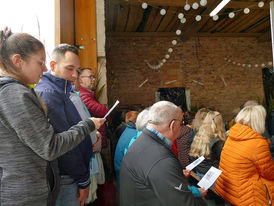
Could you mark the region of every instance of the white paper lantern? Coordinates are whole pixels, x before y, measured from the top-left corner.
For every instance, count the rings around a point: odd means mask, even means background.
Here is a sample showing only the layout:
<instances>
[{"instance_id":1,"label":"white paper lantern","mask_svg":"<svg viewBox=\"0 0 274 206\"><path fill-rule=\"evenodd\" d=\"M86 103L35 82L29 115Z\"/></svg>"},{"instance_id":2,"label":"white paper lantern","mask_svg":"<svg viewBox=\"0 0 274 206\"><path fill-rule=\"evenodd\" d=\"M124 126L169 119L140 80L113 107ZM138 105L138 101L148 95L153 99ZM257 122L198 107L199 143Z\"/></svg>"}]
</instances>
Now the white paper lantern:
<instances>
[{"instance_id":1,"label":"white paper lantern","mask_svg":"<svg viewBox=\"0 0 274 206\"><path fill-rule=\"evenodd\" d=\"M214 21L216 21L220 18L219 17L218 15L214 15L213 18Z\"/></svg>"},{"instance_id":2,"label":"white paper lantern","mask_svg":"<svg viewBox=\"0 0 274 206\"><path fill-rule=\"evenodd\" d=\"M250 10L249 8L245 8L244 11L245 14L247 14L251 11Z\"/></svg>"},{"instance_id":3,"label":"white paper lantern","mask_svg":"<svg viewBox=\"0 0 274 206\"><path fill-rule=\"evenodd\" d=\"M177 29L179 30L176 30L176 35L180 35L181 34L181 30Z\"/></svg>"},{"instance_id":4,"label":"white paper lantern","mask_svg":"<svg viewBox=\"0 0 274 206\"><path fill-rule=\"evenodd\" d=\"M162 61L159 65L160 65L161 68L163 65Z\"/></svg>"},{"instance_id":5,"label":"white paper lantern","mask_svg":"<svg viewBox=\"0 0 274 206\"><path fill-rule=\"evenodd\" d=\"M183 13L179 13L178 16L179 19L183 19L184 18L184 14Z\"/></svg>"},{"instance_id":6,"label":"white paper lantern","mask_svg":"<svg viewBox=\"0 0 274 206\"><path fill-rule=\"evenodd\" d=\"M192 8L196 10L197 8L198 10L199 4L195 2L194 4L193 2Z\"/></svg>"},{"instance_id":7,"label":"white paper lantern","mask_svg":"<svg viewBox=\"0 0 274 206\"><path fill-rule=\"evenodd\" d=\"M161 15L165 15L166 14L166 10L165 9L161 9L160 12Z\"/></svg>"},{"instance_id":8,"label":"white paper lantern","mask_svg":"<svg viewBox=\"0 0 274 206\"><path fill-rule=\"evenodd\" d=\"M230 12L229 14L229 18L234 18L235 16L234 12Z\"/></svg>"},{"instance_id":9,"label":"white paper lantern","mask_svg":"<svg viewBox=\"0 0 274 206\"><path fill-rule=\"evenodd\" d=\"M206 6L207 2L207 0L201 0L200 3L201 6Z\"/></svg>"},{"instance_id":10,"label":"white paper lantern","mask_svg":"<svg viewBox=\"0 0 274 206\"><path fill-rule=\"evenodd\" d=\"M162 59L162 63L165 63L166 61L166 59Z\"/></svg>"},{"instance_id":11,"label":"white paper lantern","mask_svg":"<svg viewBox=\"0 0 274 206\"><path fill-rule=\"evenodd\" d=\"M190 5L188 4L187 3L184 7L184 8L187 12L190 8Z\"/></svg>"},{"instance_id":12,"label":"white paper lantern","mask_svg":"<svg viewBox=\"0 0 274 206\"><path fill-rule=\"evenodd\" d=\"M242 63L242 67L245 67L247 65L243 64Z\"/></svg>"},{"instance_id":13,"label":"white paper lantern","mask_svg":"<svg viewBox=\"0 0 274 206\"><path fill-rule=\"evenodd\" d=\"M147 9L148 5L147 3L142 3L142 7L143 9Z\"/></svg>"},{"instance_id":14,"label":"white paper lantern","mask_svg":"<svg viewBox=\"0 0 274 206\"><path fill-rule=\"evenodd\" d=\"M249 63L248 65L249 69L251 66Z\"/></svg>"},{"instance_id":15,"label":"white paper lantern","mask_svg":"<svg viewBox=\"0 0 274 206\"><path fill-rule=\"evenodd\" d=\"M170 57L169 53L168 55L167 53L165 56L166 59L169 59Z\"/></svg>"},{"instance_id":16,"label":"white paper lantern","mask_svg":"<svg viewBox=\"0 0 274 206\"><path fill-rule=\"evenodd\" d=\"M172 47L171 49L170 47L168 50L169 53L172 53L173 51Z\"/></svg>"},{"instance_id":17,"label":"white paper lantern","mask_svg":"<svg viewBox=\"0 0 274 206\"><path fill-rule=\"evenodd\" d=\"M177 43L176 39L175 41L174 39L172 42L172 45L176 45Z\"/></svg>"},{"instance_id":18,"label":"white paper lantern","mask_svg":"<svg viewBox=\"0 0 274 206\"><path fill-rule=\"evenodd\" d=\"M262 65L261 63L261 67L265 67L265 66L264 62Z\"/></svg>"},{"instance_id":19,"label":"white paper lantern","mask_svg":"<svg viewBox=\"0 0 274 206\"><path fill-rule=\"evenodd\" d=\"M183 24L186 22L186 18L183 18L179 21Z\"/></svg>"},{"instance_id":20,"label":"white paper lantern","mask_svg":"<svg viewBox=\"0 0 274 206\"><path fill-rule=\"evenodd\" d=\"M241 66L241 64L239 63L236 64L239 66Z\"/></svg>"},{"instance_id":21,"label":"white paper lantern","mask_svg":"<svg viewBox=\"0 0 274 206\"><path fill-rule=\"evenodd\" d=\"M235 61L231 63L235 65L237 63Z\"/></svg>"},{"instance_id":22,"label":"white paper lantern","mask_svg":"<svg viewBox=\"0 0 274 206\"><path fill-rule=\"evenodd\" d=\"M258 7L262 8L264 6L264 2L262 1L261 0L258 4Z\"/></svg>"},{"instance_id":23,"label":"white paper lantern","mask_svg":"<svg viewBox=\"0 0 274 206\"><path fill-rule=\"evenodd\" d=\"M253 66L257 68L258 66L258 64L256 64Z\"/></svg>"},{"instance_id":24,"label":"white paper lantern","mask_svg":"<svg viewBox=\"0 0 274 206\"><path fill-rule=\"evenodd\" d=\"M270 65L271 67L272 63L271 60L270 62L269 60L268 65Z\"/></svg>"},{"instance_id":25,"label":"white paper lantern","mask_svg":"<svg viewBox=\"0 0 274 206\"><path fill-rule=\"evenodd\" d=\"M231 62L230 58L229 60L228 58L227 62Z\"/></svg>"},{"instance_id":26,"label":"white paper lantern","mask_svg":"<svg viewBox=\"0 0 274 206\"><path fill-rule=\"evenodd\" d=\"M199 15L198 15L195 17L196 21L200 21L201 20L201 16Z\"/></svg>"}]
</instances>

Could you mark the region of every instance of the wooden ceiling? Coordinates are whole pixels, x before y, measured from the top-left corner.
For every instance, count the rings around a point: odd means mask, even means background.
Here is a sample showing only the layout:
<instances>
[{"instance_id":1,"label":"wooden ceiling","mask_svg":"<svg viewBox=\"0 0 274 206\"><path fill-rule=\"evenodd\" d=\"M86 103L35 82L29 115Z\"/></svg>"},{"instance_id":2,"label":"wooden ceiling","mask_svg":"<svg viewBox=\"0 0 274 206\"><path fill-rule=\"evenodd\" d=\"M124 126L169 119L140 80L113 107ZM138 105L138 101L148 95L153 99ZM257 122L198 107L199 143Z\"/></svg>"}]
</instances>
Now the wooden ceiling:
<instances>
[{"instance_id":1,"label":"wooden ceiling","mask_svg":"<svg viewBox=\"0 0 274 206\"><path fill-rule=\"evenodd\" d=\"M185 12L184 7L187 1L183 0L105 0L106 4L106 31L108 35L143 36L176 36L176 30L180 29L182 33L180 36L182 41L186 41L192 36L223 36L256 37L261 40L270 40L270 19L269 2L272 0L263 0L264 4L263 8L258 7L258 0L232 0L218 13L219 18L216 22L208 15L222 0L207 0L208 4L204 7L199 6L198 10L191 9ZM178 18L178 13L183 13L186 19L186 21L183 25ZM188 4L192 5L195 1L199 4L200 0L188 0ZM145 2L149 5L146 9L142 9L141 4ZM235 14L235 18L229 18L228 14L233 11ZM161 15L160 12L161 8L166 10L166 15ZM200 14L202 18L200 21L196 21L195 17ZM250 12L246 14L243 13L244 8L249 8Z\"/></svg>"}]
</instances>

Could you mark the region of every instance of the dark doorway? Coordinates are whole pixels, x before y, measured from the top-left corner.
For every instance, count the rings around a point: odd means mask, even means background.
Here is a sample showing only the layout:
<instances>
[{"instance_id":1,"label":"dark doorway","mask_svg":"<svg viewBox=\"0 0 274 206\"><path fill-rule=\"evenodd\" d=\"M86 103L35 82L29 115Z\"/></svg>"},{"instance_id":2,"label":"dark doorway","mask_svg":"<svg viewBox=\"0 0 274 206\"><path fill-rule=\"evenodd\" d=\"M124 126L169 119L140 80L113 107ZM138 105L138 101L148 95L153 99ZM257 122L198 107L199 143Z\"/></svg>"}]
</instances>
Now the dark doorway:
<instances>
[{"instance_id":1,"label":"dark doorway","mask_svg":"<svg viewBox=\"0 0 274 206\"><path fill-rule=\"evenodd\" d=\"M178 106L180 106L184 112L185 111L187 110L186 99L185 92L185 88L183 87L175 87L173 88L159 88L157 92L158 94L158 99L161 100L166 100L172 102Z\"/></svg>"}]
</instances>

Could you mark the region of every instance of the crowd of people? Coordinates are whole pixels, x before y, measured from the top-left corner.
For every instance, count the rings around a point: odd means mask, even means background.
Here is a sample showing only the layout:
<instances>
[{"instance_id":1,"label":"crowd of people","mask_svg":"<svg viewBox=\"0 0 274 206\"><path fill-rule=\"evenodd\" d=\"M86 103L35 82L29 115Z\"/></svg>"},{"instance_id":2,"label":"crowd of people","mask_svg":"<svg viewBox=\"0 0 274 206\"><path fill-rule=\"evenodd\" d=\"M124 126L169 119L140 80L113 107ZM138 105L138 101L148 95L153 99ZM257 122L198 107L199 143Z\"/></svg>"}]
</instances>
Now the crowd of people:
<instances>
[{"instance_id":1,"label":"crowd of people","mask_svg":"<svg viewBox=\"0 0 274 206\"><path fill-rule=\"evenodd\" d=\"M93 202L97 197L97 185L105 183L104 164L102 160L107 146L106 118L103 118L109 110L107 106L99 103L94 92L96 76L91 68L80 68L80 60L77 48L71 45L63 44L56 46L52 53L49 72L45 64L46 58L44 46L41 42L29 34L12 32L7 28L0 32L0 172L0 206L81 206ZM233 120L230 128L226 130L222 114L215 108L202 108L196 113L189 111L183 111L180 107L169 101L158 101L142 111L128 111L125 116L125 122L120 125L115 133L118 140L113 158L117 187L120 195L119 202L121 206L141 205L148 206L173 205L207 205L209 191L196 185L189 178L193 172L201 179L212 166L222 171L214 185L214 189L225 205L272 205L274 200L274 137L266 127L266 110L255 101L247 101ZM206 159L191 171L186 169L188 165L202 156Z\"/></svg>"}]
</instances>

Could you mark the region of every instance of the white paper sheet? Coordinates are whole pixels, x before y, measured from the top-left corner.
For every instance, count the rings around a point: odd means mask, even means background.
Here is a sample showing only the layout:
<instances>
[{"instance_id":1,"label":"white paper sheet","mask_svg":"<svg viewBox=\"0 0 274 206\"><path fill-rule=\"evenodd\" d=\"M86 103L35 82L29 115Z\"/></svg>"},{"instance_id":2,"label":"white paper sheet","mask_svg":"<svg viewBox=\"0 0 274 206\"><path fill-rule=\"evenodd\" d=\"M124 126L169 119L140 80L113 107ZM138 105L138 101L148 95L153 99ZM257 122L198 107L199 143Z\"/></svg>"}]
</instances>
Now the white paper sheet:
<instances>
[{"instance_id":1,"label":"white paper sheet","mask_svg":"<svg viewBox=\"0 0 274 206\"><path fill-rule=\"evenodd\" d=\"M220 175L221 175L222 171L212 166L208 171L198 183L199 184L196 184L202 188L207 189L211 187Z\"/></svg>"},{"instance_id":2,"label":"white paper sheet","mask_svg":"<svg viewBox=\"0 0 274 206\"><path fill-rule=\"evenodd\" d=\"M115 107L119 104L119 100L118 101L117 99L115 103L112 107L107 113L104 117L105 118L110 114Z\"/></svg>"},{"instance_id":3,"label":"white paper sheet","mask_svg":"<svg viewBox=\"0 0 274 206\"><path fill-rule=\"evenodd\" d=\"M201 163L205 158L203 157L205 156L202 156L200 157L196 160L187 166L186 167L187 170L191 170Z\"/></svg>"}]
</instances>

